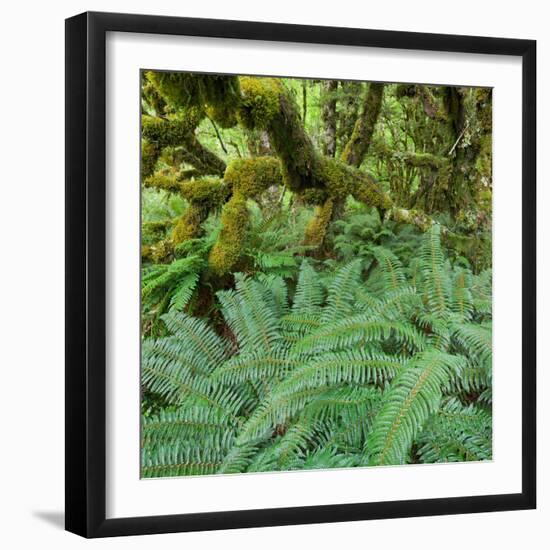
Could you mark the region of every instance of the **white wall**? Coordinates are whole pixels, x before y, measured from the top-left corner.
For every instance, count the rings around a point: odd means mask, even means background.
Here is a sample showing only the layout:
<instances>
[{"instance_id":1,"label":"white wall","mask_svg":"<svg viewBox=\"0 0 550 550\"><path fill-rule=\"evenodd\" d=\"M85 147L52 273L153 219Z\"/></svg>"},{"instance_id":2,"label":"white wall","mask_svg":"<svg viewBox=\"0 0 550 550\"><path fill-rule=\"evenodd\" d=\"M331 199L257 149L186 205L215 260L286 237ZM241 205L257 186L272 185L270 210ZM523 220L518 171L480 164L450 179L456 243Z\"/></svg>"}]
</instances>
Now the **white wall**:
<instances>
[{"instance_id":1,"label":"white wall","mask_svg":"<svg viewBox=\"0 0 550 550\"><path fill-rule=\"evenodd\" d=\"M64 18L88 9L112 11L434 32L538 39L539 65L539 183L549 180L550 170L542 152L549 149L550 114L543 93L550 88L550 40L544 3L533 0L494 3L466 0L460 2L395 0L388 2L333 1L329 3L282 0L271 2L232 0L188 3L158 0L149 3L142 0L29 2L13 0L3 5L0 56L0 129L1 173L0 212L1 260L0 277L0 402L3 408L0 423L0 523L0 540L8 548L80 548L87 544L116 548L181 548L292 548L305 547L334 548L349 546L423 549L532 548L548 548L550 536L550 482L544 466L550 462L550 406L543 402L543 391L550 378L543 368L550 354L542 348L547 325L542 310L550 308L549 295L542 282L550 263L550 252L543 250L550 223L543 206L550 207L549 189L539 184L539 505L537 511L306 526L117 539L88 543L61 530L63 503L63 248Z\"/></svg>"}]
</instances>

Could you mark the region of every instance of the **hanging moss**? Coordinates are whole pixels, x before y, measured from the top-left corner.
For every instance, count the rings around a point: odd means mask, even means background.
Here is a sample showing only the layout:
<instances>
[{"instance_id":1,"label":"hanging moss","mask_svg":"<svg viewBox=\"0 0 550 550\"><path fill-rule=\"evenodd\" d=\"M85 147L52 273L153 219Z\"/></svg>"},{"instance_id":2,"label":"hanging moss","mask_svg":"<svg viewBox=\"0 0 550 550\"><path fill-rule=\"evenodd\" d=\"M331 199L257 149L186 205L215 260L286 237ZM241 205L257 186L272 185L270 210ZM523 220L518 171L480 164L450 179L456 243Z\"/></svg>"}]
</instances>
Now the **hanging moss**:
<instances>
[{"instance_id":1,"label":"hanging moss","mask_svg":"<svg viewBox=\"0 0 550 550\"><path fill-rule=\"evenodd\" d=\"M242 255L242 249L249 223L249 214L246 203L246 199L241 193L236 193L232 197L224 206L222 210L221 217L222 228L218 239L212 248L209 257L209 264L213 272L218 276L224 275L234 269Z\"/></svg>"},{"instance_id":2,"label":"hanging moss","mask_svg":"<svg viewBox=\"0 0 550 550\"><path fill-rule=\"evenodd\" d=\"M282 185L281 165L279 160L273 157L258 157L249 159L238 159L231 162L226 169L224 176L224 181L232 187L234 193L239 193L248 198L253 198L257 197L265 190L274 185Z\"/></svg>"},{"instance_id":3,"label":"hanging moss","mask_svg":"<svg viewBox=\"0 0 550 550\"><path fill-rule=\"evenodd\" d=\"M307 225L305 231L304 243L305 245L318 247L323 243L332 217L334 204L333 199L328 199L322 206L316 206L314 216Z\"/></svg>"}]
</instances>

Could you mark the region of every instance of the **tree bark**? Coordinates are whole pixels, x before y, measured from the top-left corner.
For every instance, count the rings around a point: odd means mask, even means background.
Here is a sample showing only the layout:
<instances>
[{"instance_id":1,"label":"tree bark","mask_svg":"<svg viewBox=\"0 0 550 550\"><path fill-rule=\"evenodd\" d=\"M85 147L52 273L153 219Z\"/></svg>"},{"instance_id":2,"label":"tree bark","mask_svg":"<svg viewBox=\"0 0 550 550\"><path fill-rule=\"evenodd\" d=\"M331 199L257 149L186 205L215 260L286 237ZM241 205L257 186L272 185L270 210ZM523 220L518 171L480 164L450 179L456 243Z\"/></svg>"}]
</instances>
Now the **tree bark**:
<instances>
[{"instance_id":1,"label":"tree bark","mask_svg":"<svg viewBox=\"0 0 550 550\"><path fill-rule=\"evenodd\" d=\"M324 126L323 147L323 154L330 157L334 157L336 152L336 92L338 88L338 81L332 80L328 80L321 83L321 99L322 103L321 112L321 118Z\"/></svg>"}]
</instances>

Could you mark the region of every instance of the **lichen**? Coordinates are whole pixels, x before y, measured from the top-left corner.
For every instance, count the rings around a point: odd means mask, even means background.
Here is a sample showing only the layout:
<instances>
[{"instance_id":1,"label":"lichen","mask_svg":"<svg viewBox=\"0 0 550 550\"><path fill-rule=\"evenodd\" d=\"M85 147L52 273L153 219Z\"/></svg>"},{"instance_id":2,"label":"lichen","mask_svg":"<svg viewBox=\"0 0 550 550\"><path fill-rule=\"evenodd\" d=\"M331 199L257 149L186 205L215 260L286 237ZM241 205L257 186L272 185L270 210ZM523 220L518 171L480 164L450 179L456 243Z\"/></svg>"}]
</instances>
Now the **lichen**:
<instances>
[{"instance_id":1,"label":"lichen","mask_svg":"<svg viewBox=\"0 0 550 550\"><path fill-rule=\"evenodd\" d=\"M238 159L231 162L226 169L224 176L224 182L231 187L234 193L239 193L248 198L253 198L257 197L270 186L277 185L282 185L281 165L279 160L273 157L258 157L249 159Z\"/></svg>"},{"instance_id":2,"label":"lichen","mask_svg":"<svg viewBox=\"0 0 550 550\"><path fill-rule=\"evenodd\" d=\"M242 249L249 223L249 213L247 208L246 199L241 193L235 193L232 197L222 208L221 219L222 228L218 238L211 250L209 256L209 265L215 275L221 276L232 271L237 264L242 254Z\"/></svg>"},{"instance_id":3,"label":"lichen","mask_svg":"<svg viewBox=\"0 0 550 550\"><path fill-rule=\"evenodd\" d=\"M170 239L164 239L152 245L144 245L141 249L141 254L142 260L148 260L154 263L165 263L171 261L173 258L173 245Z\"/></svg>"},{"instance_id":4,"label":"lichen","mask_svg":"<svg viewBox=\"0 0 550 550\"><path fill-rule=\"evenodd\" d=\"M397 207L393 207L387 212L386 217L399 223L413 224L423 231L426 231L434 223L432 219L424 213L418 210L412 209L406 209Z\"/></svg>"}]
</instances>

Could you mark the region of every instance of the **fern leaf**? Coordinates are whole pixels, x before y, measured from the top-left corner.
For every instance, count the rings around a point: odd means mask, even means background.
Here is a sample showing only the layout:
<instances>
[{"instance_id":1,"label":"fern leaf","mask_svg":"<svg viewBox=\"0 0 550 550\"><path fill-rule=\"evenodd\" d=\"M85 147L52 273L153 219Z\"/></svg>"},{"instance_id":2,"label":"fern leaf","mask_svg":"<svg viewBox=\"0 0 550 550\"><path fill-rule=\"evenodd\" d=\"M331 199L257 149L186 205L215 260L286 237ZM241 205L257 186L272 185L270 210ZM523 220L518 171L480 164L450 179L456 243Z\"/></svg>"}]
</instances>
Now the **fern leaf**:
<instances>
[{"instance_id":1,"label":"fern leaf","mask_svg":"<svg viewBox=\"0 0 550 550\"><path fill-rule=\"evenodd\" d=\"M391 464L404 464L414 439L421 430L428 417L438 410L441 397L441 388L448 380L452 372L458 372L464 363L460 358L439 352L429 351L420 354L393 380L381 410L375 419L373 429L368 441L366 450L370 465Z\"/></svg>"}]
</instances>

